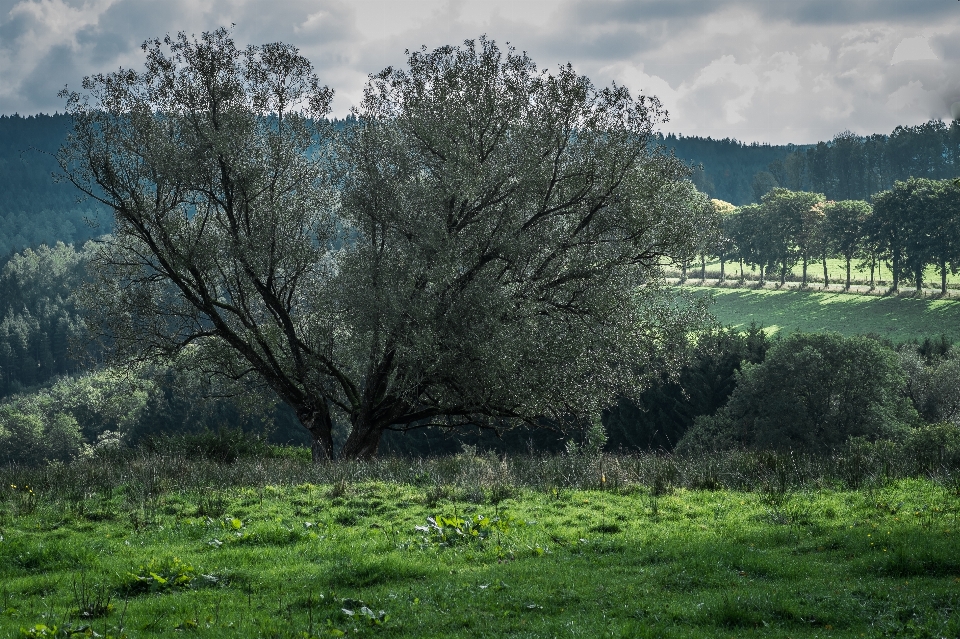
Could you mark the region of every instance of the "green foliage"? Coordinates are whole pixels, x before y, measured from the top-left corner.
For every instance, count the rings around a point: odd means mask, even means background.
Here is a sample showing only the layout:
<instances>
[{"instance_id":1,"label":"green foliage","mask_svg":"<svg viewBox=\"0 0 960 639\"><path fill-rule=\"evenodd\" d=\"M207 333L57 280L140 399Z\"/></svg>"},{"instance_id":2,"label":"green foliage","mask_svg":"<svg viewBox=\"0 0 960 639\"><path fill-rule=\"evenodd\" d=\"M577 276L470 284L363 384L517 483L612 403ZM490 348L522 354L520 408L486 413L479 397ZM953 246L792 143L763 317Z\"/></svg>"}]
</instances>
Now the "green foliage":
<instances>
[{"instance_id":1,"label":"green foliage","mask_svg":"<svg viewBox=\"0 0 960 639\"><path fill-rule=\"evenodd\" d=\"M909 431L904 440L905 453L911 456L918 469L925 473L934 473L939 472L946 468L954 468L960 465L960 425L948 422L942 422L933 424L925 424Z\"/></svg>"},{"instance_id":2,"label":"green foliage","mask_svg":"<svg viewBox=\"0 0 960 639\"><path fill-rule=\"evenodd\" d=\"M716 328L697 334L687 346L684 362L676 376L661 376L634 398L621 397L616 404L604 412L604 420L609 436L609 448L631 450L672 450L699 416L712 415L724 405L737 384L737 374L744 363L761 363L771 343L762 328L752 323L744 332L731 328Z\"/></svg>"},{"instance_id":3,"label":"green foliage","mask_svg":"<svg viewBox=\"0 0 960 639\"><path fill-rule=\"evenodd\" d=\"M677 448L682 451L742 446L763 449L829 450L855 436L871 439L897 437L916 421L916 413L905 396L905 379L896 354L874 340L862 337L845 338L838 334L813 334L795 333L777 342L761 364L745 366L738 384L726 406L713 417L699 419Z\"/></svg>"},{"instance_id":4,"label":"green foliage","mask_svg":"<svg viewBox=\"0 0 960 639\"><path fill-rule=\"evenodd\" d=\"M427 525L416 526L416 531L425 533L424 538L431 543L450 547L469 542L480 542L495 534L498 538L512 529L524 523L505 513L492 518L480 514L464 518L456 516L443 516L427 517Z\"/></svg>"},{"instance_id":5,"label":"green foliage","mask_svg":"<svg viewBox=\"0 0 960 639\"><path fill-rule=\"evenodd\" d=\"M78 424L72 415L58 412L44 419L37 415L18 411L15 407L8 404L0 406L0 463L40 464L51 461L66 461L76 456L81 451L82 437Z\"/></svg>"},{"instance_id":6,"label":"green foliage","mask_svg":"<svg viewBox=\"0 0 960 639\"><path fill-rule=\"evenodd\" d=\"M124 596L135 596L143 594L152 594L187 589L191 586L198 577L193 566L176 557L168 557L161 559L153 558L145 565L141 565L135 572L128 572L118 585L118 592Z\"/></svg>"}]
</instances>

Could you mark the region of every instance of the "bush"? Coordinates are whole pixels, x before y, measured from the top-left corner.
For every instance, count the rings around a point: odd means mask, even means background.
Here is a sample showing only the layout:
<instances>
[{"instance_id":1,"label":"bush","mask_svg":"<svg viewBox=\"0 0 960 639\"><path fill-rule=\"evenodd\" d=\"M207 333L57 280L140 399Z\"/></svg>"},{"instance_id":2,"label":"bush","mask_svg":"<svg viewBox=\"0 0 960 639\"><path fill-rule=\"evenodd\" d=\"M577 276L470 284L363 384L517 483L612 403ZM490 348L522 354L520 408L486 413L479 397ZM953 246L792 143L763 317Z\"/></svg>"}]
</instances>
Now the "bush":
<instances>
[{"instance_id":1,"label":"bush","mask_svg":"<svg viewBox=\"0 0 960 639\"><path fill-rule=\"evenodd\" d=\"M944 468L955 468L960 466L960 426L953 423L943 422L938 424L924 425L910 431L905 437L904 446L906 452L912 459L918 471L925 474L936 472Z\"/></svg>"},{"instance_id":2,"label":"bush","mask_svg":"<svg viewBox=\"0 0 960 639\"><path fill-rule=\"evenodd\" d=\"M62 413L58 413L45 420L43 415L18 411L13 405L0 406L0 463L13 463L33 465L56 460L65 461L77 455L81 448L82 438L78 424L72 416Z\"/></svg>"},{"instance_id":3,"label":"bush","mask_svg":"<svg viewBox=\"0 0 960 639\"><path fill-rule=\"evenodd\" d=\"M905 378L896 354L872 339L861 337L845 338L838 334L810 334L796 333L780 341L772 347L761 365L745 365L728 403L712 418L700 417L678 446L678 450L690 453L706 449L726 449L738 446L758 449L824 451L837 447L853 436L870 440L899 437L919 418L906 396Z\"/></svg>"}]
</instances>

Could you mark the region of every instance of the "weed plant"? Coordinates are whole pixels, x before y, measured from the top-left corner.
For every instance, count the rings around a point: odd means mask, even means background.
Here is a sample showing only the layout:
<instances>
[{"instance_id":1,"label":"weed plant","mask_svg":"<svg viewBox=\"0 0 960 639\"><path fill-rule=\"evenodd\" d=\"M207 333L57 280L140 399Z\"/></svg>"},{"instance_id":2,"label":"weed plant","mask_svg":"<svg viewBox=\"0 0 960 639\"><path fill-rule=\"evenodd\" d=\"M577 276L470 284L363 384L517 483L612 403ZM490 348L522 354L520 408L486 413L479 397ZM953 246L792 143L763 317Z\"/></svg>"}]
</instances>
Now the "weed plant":
<instances>
[{"instance_id":1,"label":"weed plant","mask_svg":"<svg viewBox=\"0 0 960 639\"><path fill-rule=\"evenodd\" d=\"M181 632L196 637L556 637L725 637L756 633L774 637L960 637L960 459L934 451L887 443L855 442L827 456L739 451L690 459L658 454L618 455L587 447L556 456L500 456L472 451L437 459L386 458L313 465L306 450L278 449L218 461L180 449L104 451L96 458L35 468L0 468L0 637L162 637Z\"/></svg>"}]
</instances>

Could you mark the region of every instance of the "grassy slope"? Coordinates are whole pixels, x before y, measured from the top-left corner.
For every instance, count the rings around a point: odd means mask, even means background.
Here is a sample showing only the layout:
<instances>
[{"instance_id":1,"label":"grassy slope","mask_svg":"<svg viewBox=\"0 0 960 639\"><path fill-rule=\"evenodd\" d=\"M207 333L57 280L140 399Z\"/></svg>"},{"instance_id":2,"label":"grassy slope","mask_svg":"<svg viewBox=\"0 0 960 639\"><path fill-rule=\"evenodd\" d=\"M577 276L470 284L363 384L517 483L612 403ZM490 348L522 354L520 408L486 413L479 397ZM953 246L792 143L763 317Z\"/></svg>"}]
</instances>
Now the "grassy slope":
<instances>
[{"instance_id":1,"label":"grassy slope","mask_svg":"<svg viewBox=\"0 0 960 639\"><path fill-rule=\"evenodd\" d=\"M743 327L755 322L776 331L835 331L848 335L872 333L897 341L903 341L914 338L935 337L943 334L955 340L960 340L960 300L917 299L901 297L880 298L871 296L787 290L751 289L710 289L716 302L710 307L713 313L723 324Z\"/></svg>"},{"instance_id":2,"label":"grassy slope","mask_svg":"<svg viewBox=\"0 0 960 639\"><path fill-rule=\"evenodd\" d=\"M719 637L761 634L768 637L957 636L960 632L960 549L957 493L926 480L903 480L867 491L816 490L783 495L728 491L678 491L656 498L643 488L547 493L516 489L501 491L496 506L486 497L455 499L442 487L379 482L164 490L162 478L149 495L122 485L70 504L28 493L22 486L3 492L0 552L0 635L8 637L37 624L77 629L87 625L102 635L146 637L168 636L178 628L198 637L298 637L355 635L374 637L551 637ZM417 528L435 514L497 518L511 523L483 539L459 539L451 545ZM96 602L110 596L110 613L98 617ZM76 616L80 607L95 612L91 620Z\"/></svg>"}]
</instances>

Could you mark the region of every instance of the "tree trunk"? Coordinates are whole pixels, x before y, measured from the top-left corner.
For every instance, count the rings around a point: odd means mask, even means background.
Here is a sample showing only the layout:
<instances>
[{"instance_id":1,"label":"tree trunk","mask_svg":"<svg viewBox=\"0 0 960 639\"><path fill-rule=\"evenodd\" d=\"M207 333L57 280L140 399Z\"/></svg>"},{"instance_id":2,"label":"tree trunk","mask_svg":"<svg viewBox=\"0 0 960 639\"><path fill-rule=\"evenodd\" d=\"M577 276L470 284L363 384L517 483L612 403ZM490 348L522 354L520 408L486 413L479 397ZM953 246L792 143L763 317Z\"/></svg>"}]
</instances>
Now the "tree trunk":
<instances>
[{"instance_id":1,"label":"tree trunk","mask_svg":"<svg viewBox=\"0 0 960 639\"><path fill-rule=\"evenodd\" d=\"M801 287L804 288L807 286L807 276L808 266L807 257L804 255L802 259L802 282Z\"/></svg>"},{"instance_id":2,"label":"tree trunk","mask_svg":"<svg viewBox=\"0 0 960 639\"><path fill-rule=\"evenodd\" d=\"M742 257L741 257L739 261L740 263L740 279L741 285L744 281L744 261Z\"/></svg>"},{"instance_id":3,"label":"tree trunk","mask_svg":"<svg viewBox=\"0 0 960 639\"><path fill-rule=\"evenodd\" d=\"M845 289L849 291L851 286L851 257L847 255L846 264L846 282ZM873 276L871 267L871 285L872 287Z\"/></svg>"},{"instance_id":4,"label":"tree trunk","mask_svg":"<svg viewBox=\"0 0 960 639\"><path fill-rule=\"evenodd\" d=\"M720 260L720 271L719 282L722 282L721 283L725 281L725 261L722 257Z\"/></svg>"},{"instance_id":5,"label":"tree trunk","mask_svg":"<svg viewBox=\"0 0 960 639\"><path fill-rule=\"evenodd\" d=\"M947 292L947 283L946 262L945 260L941 260L940 268L941 272L941 295L945 296Z\"/></svg>"},{"instance_id":6,"label":"tree trunk","mask_svg":"<svg viewBox=\"0 0 960 639\"><path fill-rule=\"evenodd\" d=\"M366 422L359 418L353 425L351 432L344 445L342 452L342 457L352 459L368 459L376 456L381 438L385 429L385 425Z\"/></svg>"},{"instance_id":7,"label":"tree trunk","mask_svg":"<svg viewBox=\"0 0 960 639\"><path fill-rule=\"evenodd\" d=\"M899 290L900 266L900 255L898 250L894 250L892 257L892 286L891 290L895 292Z\"/></svg>"},{"instance_id":8,"label":"tree trunk","mask_svg":"<svg viewBox=\"0 0 960 639\"><path fill-rule=\"evenodd\" d=\"M824 252L823 259L824 283L824 291L829 287L829 275L828 271L827 256Z\"/></svg>"},{"instance_id":9,"label":"tree trunk","mask_svg":"<svg viewBox=\"0 0 960 639\"><path fill-rule=\"evenodd\" d=\"M915 275L916 291L919 296L922 293L923 279L923 268L921 267L915 271Z\"/></svg>"},{"instance_id":10,"label":"tree trunk","mask_svg":"<svg viewBox=\"0 0 960 639\"><path fill-rule=\"evenodd\" d=\"M687 271L687 262L685 259L682 263L681 276L680 280L681 282L682 283L686 281Z\"/></svg>"},{"instance_id":11,"label":"tree trunk","mask_svg":"<svg viewBox=\"0 0 960 639\"><path fill-rule=\"evenodd\" d=\"M296 410L299 421L311 434L312 438L311 450L313 463L320 463L333 460L334 455L332 433L332 421L328 408L318 409L304 408Z\"/></svg>"},{"instance_id":12,"label":"tree trunk","mask_svg":"<svg viewBox=\"0 0 960 639\"><path fill-rule=\"evenodd\" d=\"M705 255L701 253L701 282L705 282L705 269L706 271L705 262Z\"/></svg>"},{"instance_id":13,"label":"tree trunk","mask_svg":"<svg viewBox=\"0 0 960 639\"><path fill-rule=\"evenodd\" d=\"M871 259L870 274L870 285L871 289L875 288L875 277L876 259L876 255L873 255Z\"/></svg>"},{"instance_id":14,"label":"tree trunk","mask_svg":"<svg viewBox=\"0 0 960 639\"><path fill-rule=\"evenodd\" d=\"M760 276L759 283L762 287L763 286L765 278L765 265L761 263L760 268Z\"/></svg>"},{"instance_id":15,"label":"tree trunk","mask_svg":"<svg viewBox=\"0 0 960 639\"><path fill-rule=\"evenodd\" d=\"M786 270L786 260L783 260L781 267L780 281L780 285L781 289L785 284Z\"/></svg>"}]
</instances>

